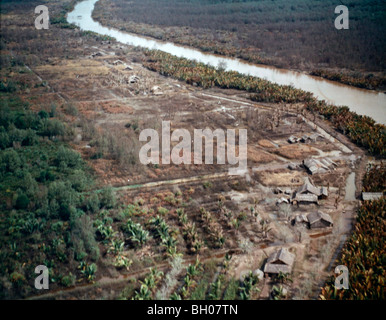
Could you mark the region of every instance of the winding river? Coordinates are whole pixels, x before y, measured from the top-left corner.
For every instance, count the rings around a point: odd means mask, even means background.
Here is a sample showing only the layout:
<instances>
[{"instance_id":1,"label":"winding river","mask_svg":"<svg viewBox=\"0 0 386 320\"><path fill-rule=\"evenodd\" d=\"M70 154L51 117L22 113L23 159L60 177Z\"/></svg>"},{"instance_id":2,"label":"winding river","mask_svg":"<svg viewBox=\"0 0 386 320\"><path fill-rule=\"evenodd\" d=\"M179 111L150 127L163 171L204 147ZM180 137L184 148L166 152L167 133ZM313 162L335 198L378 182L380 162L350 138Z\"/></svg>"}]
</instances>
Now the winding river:
<instances>
[{"instance_id":1,"label":"winding river","mask_svg":"<svg viewBox=\"0 0 386 320\"><path fill-rule=\"evenodd\" d=\"M157 49L172 54L176 56L199 61L214 66L225 65L226 69L262 78L281 85L291 85L296 88L311 92L319 99L324 100L336 105L345 105L359 114L370 116L379 123L386 124L386 94L368 90L353 87L297 72L263 65L255 65L244 62L234 58L221 57L213 54L204 53L196 49L185 47L168 42L159 41L136 35L123 32L116 29L106 27L97 22L92 19L92 14L95 5L98 0L87 0L81 2L76 5L73 11L68 14L67 19L69 23L74 23L83 30L91 31L116 38L116 40L122 43L152 49Z\"/></svg>"}]
</instances>

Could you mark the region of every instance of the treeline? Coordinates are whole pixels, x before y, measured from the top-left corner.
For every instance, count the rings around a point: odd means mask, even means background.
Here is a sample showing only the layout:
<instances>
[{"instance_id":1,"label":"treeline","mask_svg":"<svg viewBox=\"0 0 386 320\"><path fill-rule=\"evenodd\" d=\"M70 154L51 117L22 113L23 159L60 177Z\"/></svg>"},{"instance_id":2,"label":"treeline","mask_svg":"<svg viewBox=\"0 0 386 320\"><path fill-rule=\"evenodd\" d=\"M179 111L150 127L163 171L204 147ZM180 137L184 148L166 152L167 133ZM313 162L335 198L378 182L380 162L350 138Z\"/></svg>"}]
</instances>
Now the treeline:
<instances>
[{"instance_id":1,"label":"treeline","mask_svg":"<svg viewBox=\"0 0 386 320\"><path fill-rule=\"evenodd\" d=\"M294 103L309 100L313 95L302 90L296 89L291 86L282 86L256 77L243 75L235 71L225 71L220 68L215 68L208 65L183 58L179 58L170 54L161 51L153 50L148 50L144 53L148 56L148 60L144 62L144 66L165 76L172 76L177 79L185 81L189 84L195 84L207 88L216 86L222 88L244 90L251 93L251 98L256 101L275 102L283 102Z\"/></svg>"},{"instance_id":2,"label":"treeline","mask_svg":"<svg viewBox=\"0 0 386 320\"><path fill-rule=\"evenodd\" d=\"M334 67L365 71L384 71L386 58L385 54L386 40L383 34L386 22L384 18L386 9L382 1L368 1L354 0L346 1L345 5L349 7L350 19L349 30L335 30L334 21L337 16L334 12L335 7L340 4L333 0L323 1L304 1L300 0L288 1L282 0L272 1L268 0L256 1L209 1L199 0L195 1L181 0L136 0L128 2L124 0L102 0L97 3L94 15L102 22L125 30L197 47L203 50L240 57L253 62L273 64L277 66L303 69L309 71L319 68Z\"/></svg>"},{"instance_id":3,"label":"treeline","mask_svg":"<svg viewBox=\"0 0 386 320\"><path fill-rule=\"evenodd\" d=\"M95 239L96 231L91 214L97 212L103 208L110 208L115 205L114 195L111 189L106 188L99 192L91 191L93 179L79 153L66 147L66 141L73 138L72 129L58 119L55 108L50 108L36 112L30 110L28 104L7 94L1 94L0 127L0 236L2 245L0 252L0 298L22 297L32 293L36 266L43 264L49 268L50 284L56 283L63 286L70 286L75 284L76 279L85 275L87 279L90 272L95 273L95 266L89 267L100 259L99 247ZM79 265L84 269L76 271Z\"/></svg>"},{"instance_id":4,"label":"treeline","mask_svg":"<svg viewBox=\"0 0 386 320\"><path fill-rule=\"evenodd\" d=\"M343 300L385 300L385 281L386 273L384 260L385 256L384 244L386 240L385 236L386 232L386 201L384 197L379 200L365 202L359 210L354 232L344 247L339 260L339 264L344 265L349 269L349 288L346 290L338 290L335 286L335 276L331 278L322 289L320 298L324 300L326 299Z\"/></svg>"},{"instance_id":5,"label":"treeline","mask_svg":"<svg viewBox=\"0 0 386 320\"><path fill-rule=\"evenodd\" d=\"M350 138L353 142L369 151L369 153L384 158L386 155L385 145L386 141L386 130L384 125L376 124L374 120L369 117L356 114L355 112L350 111L348 107L338 107L328 104L324 101L319 101L310 93L288 86L281 86L259 78L245 75L231 71L226 71L186 59L176 57L170 54L159 51L149 50L146 53L148 60L144 62L144 66L165 76L172 76L177 79L185 81L190 84L195 84L205 88L217 86L217 87L244 90L251 93L250 98L255 101L270 102L285 102L289 103L304 102L308 110L312 112L321 114L332 123L335 128Z\"/></svg>"},{"instance_id":6,"label":"treeline","mask_svg":"<svg viewBox=\"0 0 386 320\"><path fill-rule=\"evenodd\" d=\"M351 74L340 72L335 72L321 69L317 69L310 72L311 75L322 77L329 80L336 81L349 85L361 88L370 89L370 90L380 88L384 88L386 84L386 78L375 76L373 74L363 75L359 73Z\"/></svg>"}]
</instances>

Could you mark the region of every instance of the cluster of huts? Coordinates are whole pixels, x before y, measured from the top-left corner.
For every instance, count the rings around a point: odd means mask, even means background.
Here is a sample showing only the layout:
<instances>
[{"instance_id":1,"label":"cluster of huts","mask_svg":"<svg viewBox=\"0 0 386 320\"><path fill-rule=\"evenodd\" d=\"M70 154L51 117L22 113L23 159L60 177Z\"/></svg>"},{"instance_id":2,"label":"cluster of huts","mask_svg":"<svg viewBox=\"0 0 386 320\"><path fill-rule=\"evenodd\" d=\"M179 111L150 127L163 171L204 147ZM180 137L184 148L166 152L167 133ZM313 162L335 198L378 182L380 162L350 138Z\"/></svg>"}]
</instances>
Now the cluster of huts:
<instances>
[{"instance_id":1,"label":"cluster of huts","mask_svg":"<svg viewBox=\"0 0 386 320\"><path fill-rule=\"evenodd\" d=\"M300 204L311 204L313 203L318 204L318 200L326 199L328 196L328 188L324 187L317 187L312 184L308 179L304 184L295 191L288 188L286 189L277 188L273 191L278 194L283 194L284 196L277 200L277 204L283 203Z\"/></svg>"},{"instance_id":2,"label":"cluster of huts","mask_svg":"<svg viewBox=\"0 0 386 320\"><path fill-rule=\"evenodd\" d=\"M315 211L306 215L304 214L300 214L296 216L291 220L291 224L293 225L298 224L306 224L310 229L321 228L325 228L332 227L333 225L333 221L330 215L320 211Z\"/></svg>"}]
</instances>

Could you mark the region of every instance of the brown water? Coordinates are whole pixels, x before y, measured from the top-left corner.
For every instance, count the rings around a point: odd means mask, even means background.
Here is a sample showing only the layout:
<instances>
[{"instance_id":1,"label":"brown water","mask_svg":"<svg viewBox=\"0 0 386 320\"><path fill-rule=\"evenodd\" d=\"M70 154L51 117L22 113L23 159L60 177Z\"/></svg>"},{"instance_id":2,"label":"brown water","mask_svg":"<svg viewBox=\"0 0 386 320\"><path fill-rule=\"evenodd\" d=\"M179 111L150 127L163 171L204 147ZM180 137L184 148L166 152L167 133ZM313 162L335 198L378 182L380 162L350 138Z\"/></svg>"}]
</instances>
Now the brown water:
<instances>
[{"instance_id":1,"label":"brown water","mask_svg":"<svg viewBox=\"0 0 386 320\"><path fill-rule=\"evenodd\" d=\"M199 61L213 66L226 65L226 70L231 70L265 79L272 82L282 85L291 85L296 88L311 92L320 100L324 100L336 105L344 105L361 115L366 115L371 117L380 123L386 124L386 94L357 88L334 82L302 73L268 66L251 64L235 59L204 53L198 50L181 46L168 42L163 42L105 27L92 19L92 14L95 4L98 0L86 0L77 4L72 12L67 15L68 22L78 25L82 30L86 30L113 37L119 42L131 45L160 50L177 56Z\"/></svg>"}]
</instances>

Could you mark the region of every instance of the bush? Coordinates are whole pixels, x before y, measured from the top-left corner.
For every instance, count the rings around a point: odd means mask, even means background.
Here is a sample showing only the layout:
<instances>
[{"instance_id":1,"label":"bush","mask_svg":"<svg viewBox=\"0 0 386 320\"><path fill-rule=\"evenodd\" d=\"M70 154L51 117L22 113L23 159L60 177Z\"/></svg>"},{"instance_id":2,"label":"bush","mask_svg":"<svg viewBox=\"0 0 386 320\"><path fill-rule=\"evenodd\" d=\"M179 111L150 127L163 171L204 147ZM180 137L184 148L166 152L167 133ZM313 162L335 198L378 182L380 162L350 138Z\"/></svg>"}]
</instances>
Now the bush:
<instances>
[{"instance_id":1,"label":"bush","mask_svg":"<svg viewBox=\"0 0 386 320\"><path fill-rule=\"evenodd\" d=\"M95 229L91 220L89 216L84 215L74 221L71 233L71 240L74 246L75 252L75 257L78 261L82 255L84 259L84 253L88 254L90 258L94 261L98 260L100 255L99 248L95 238Z\"/></svg>"},{"instance_id":2,"label":"bush","mask_svg":"<svg viewBox=\"0 0 386 320\"><path fill-rule=\"evenodd\" d=\"M104 208L108 209L113 208L116 206L116 195L114 189L110 186L102 189L99 195L100 204L100 208Z\"/></svg>"},{"instance_id":3,"label":"bush","mask_svg":"<svg viewBox=\"0 0 386 320\"><path fill-rule=\"evenodd\" d=\"M100 206L100 202L99 199L98 194L94 192L87 198L86 202L86 206L87 210L93 213L95 213L99 210Z\"/></svg>"},{"instance_id":4,"label":"bush","mask_svg":"<svg viewBox=\"0 0 386 320\"><path fill-rule=\"evenodd\" d=\"M50 137L50 138L58 136L62 136L66 133L64 124L60 121L56 119L42 119L41 123L41 127L39 131L39 135Z\"/></svg>"},{"instance_id":5,"label":"bush","mask_svg":"<svg viewBox=\"0 0 386 320\"><path fill-rule=\"evenodd\" d=\"M64 147L65 146L60 146L56 155L55 164L58 167L65 168L69 167L70 168L78 168L82 165L82 160L80 154L77 152Z\"/></svg>"},{"instance_id":6,"label":"bush","mask_svg":"<svg viewBox=\"0 0 386 320\"><path fill-rule=\"evenodd\" d=\"M1 172L3 173L10 172L14 172L22 166L22 162L18 154L15 150L11 149L13 150L7 150L3 152L0 156L0 164Z\"/></svg>"},{"instance_id":7,"label":"bush","mask_svg":"<svg viewBox=\"0 0 386 320\"><path fill-rule=\"evenodd\" d=\"M29 198L28 197L25 193L20 193L17 197L16 203L15 204L15 208L23 210L27 208L30 202Z\"/></svg>"},{"instance_id":8,"label":"bush","mask_svg":"<svg viewBox=\"0 0 386 320\"><path fill-rule=\"evenodd\" d=\"M73 103L69 103L64 106L65 113L72 116L77 116L78 114L78 110L75 105L71 104Z\"/></svg>"},{"instance_id":9,"label":"bush","mask_svg":"<svg viewBox=\"0 0 386 320\"><path fill-rule=\"evenodd\" d=\"M62 285L66 287L70 287L75 285L76 277L77 276L73 275L70 271L69 275L62 277L61 282Z\"/></svg>"},{"instance_id":10,"label":"bush","mask_svg":"<svg viewBox=\"0 0 386 320\"><path fill-rule=\"evenodd\" d=\"M47 119L49 117L49 113L44 110L42 110L38 112L38 116L42 119Z\"/></svg>"}]
</instances>

